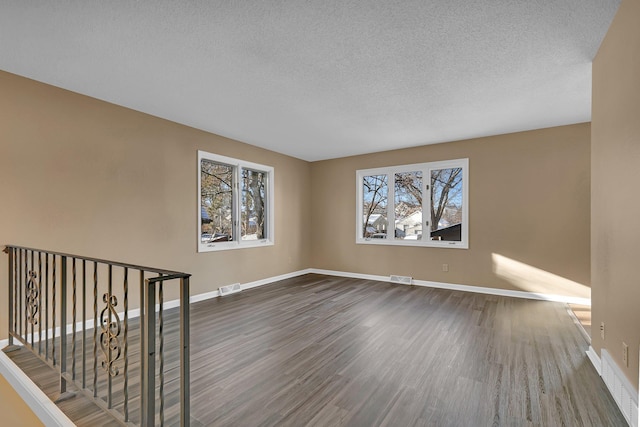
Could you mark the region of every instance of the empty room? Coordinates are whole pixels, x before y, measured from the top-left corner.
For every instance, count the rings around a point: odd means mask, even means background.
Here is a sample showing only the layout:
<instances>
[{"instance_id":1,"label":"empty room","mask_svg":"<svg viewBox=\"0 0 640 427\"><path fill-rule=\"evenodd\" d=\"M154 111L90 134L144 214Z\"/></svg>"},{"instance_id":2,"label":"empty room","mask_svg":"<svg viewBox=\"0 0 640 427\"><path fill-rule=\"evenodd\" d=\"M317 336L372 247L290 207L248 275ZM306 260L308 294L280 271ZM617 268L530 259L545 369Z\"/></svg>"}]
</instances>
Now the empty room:
<instances>
[{"instance_id":1,"label":"empty room","mask_svg":"<svg viewBox=\"0 0 640 427\"><path fill-rule=\"evenodd\" d=\"M227 1L0 1L0 247L0 424L16 426L639 426L638 393L640 358L640 285L637 278L640 202L634 192L640 173L640 0L560 0L556 2L371 1L231 2Z\"/></svg>"}]
</instances>

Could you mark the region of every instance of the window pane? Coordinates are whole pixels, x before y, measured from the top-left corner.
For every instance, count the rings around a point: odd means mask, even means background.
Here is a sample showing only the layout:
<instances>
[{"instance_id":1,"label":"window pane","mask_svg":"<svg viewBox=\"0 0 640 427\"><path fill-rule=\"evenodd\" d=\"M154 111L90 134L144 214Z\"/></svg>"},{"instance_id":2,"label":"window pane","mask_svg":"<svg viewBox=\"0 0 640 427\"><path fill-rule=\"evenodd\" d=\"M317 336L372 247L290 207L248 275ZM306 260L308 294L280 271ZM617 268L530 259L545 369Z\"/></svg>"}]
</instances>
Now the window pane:
<instances>
[{"instance_id":1,"label":"window pane","mask_svg":"<svg viewBox=\"0 0 640 427\"><path fill-rule=\"evenodd\" d=\"M410 172L396 173L394 182L395 196L394 213L395 211L395 238L399 240L420 240L422 235L422 171Z\"/></svg>"},{"instance_id":2,"label":"window pane","mask_svg":"<svg viewBox=\"0 0 640 427\"><path fill-rule=\"evenodd\" d=\"M462 241L462 230L463 194L462 181L463 173L462 168L450 168L446 169L431 170L431 240Z\"/></svg>"},{"instance_id":3,"label":"window pane","mask_svg":"<svg viewBox=\"0 0 640 427\"><path fill-rule=\"evenodd\" d=\"M265 230L266 203L266 187L267 173L248 169L242 169L241 219L241 240L257 240L267 238Z\"/></svg>"},{"instance_id":4,"label":"window pane","mask_svg":"<svg viewBox=\"0 0 640 427\"><path fill-rule=\"evenodd\" d=\"M229 241L233 240L233 228L232 224L233 212L233 198L232 194L233 182L233 166L204 159L201 162L201 233L201 242L206 243L222 241Z\"/></svg>"},{"instance_id":5,"label":"window pane","mask_svg":"<svg viewBox=\"0 0 640 427\"><path fill-rule=\"evenodd\" d=\"M388 223L387 216L387 209L388 179L388 175L376 175L372 176L363 176L363 224L362 237L367 238L386 238L387 228Z\"/></svg>"}]
</instances>

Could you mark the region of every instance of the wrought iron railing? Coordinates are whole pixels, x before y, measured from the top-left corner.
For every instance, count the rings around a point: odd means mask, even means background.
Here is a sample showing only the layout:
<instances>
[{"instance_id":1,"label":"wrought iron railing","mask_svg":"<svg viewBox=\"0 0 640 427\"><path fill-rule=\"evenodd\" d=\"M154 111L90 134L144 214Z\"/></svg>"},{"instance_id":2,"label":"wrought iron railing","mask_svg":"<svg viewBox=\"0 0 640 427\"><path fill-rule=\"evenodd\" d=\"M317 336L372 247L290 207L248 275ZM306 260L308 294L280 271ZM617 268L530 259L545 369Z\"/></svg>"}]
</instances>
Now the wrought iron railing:
<instances>
[{"instance_id":1,"label":"wrought iron railing","mask_svg":"<svg viewBox=\"0 0 640 427\"><path fill-rule=\"evenodd\" d=\"M43 250L7 245L4 251L8 254L8 304L9 346L5 351L16 349L17 340L60 374L60 401L75 395L66 387L70 382L123 425L189 425L189 274ZM165 282L177 282L180 288L165 286ZM166 400L171 402L170 407L165 407Z\"/></svg>"}]
</instances>

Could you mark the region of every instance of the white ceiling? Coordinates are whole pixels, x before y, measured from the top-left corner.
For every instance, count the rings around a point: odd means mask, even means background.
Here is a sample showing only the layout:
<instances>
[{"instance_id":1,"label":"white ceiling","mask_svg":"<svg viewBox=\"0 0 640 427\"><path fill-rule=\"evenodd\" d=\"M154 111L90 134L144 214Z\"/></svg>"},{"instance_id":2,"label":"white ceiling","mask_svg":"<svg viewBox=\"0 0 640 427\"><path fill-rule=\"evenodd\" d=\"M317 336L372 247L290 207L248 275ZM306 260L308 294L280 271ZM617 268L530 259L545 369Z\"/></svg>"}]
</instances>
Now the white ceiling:
<instances>
[{"instance_id":1,"label":"white ceiling","mask_svg":"<svg viewBox=\"0 0 640 427\"><path fill-rule=\"evenodd\" d=\"M620 0L410 0L362 1L352 0L240 1L184 0L0 0L0 69L309 161L589 121L591 116L591 63L617 8Z\"/></svg>"}]
</instances>

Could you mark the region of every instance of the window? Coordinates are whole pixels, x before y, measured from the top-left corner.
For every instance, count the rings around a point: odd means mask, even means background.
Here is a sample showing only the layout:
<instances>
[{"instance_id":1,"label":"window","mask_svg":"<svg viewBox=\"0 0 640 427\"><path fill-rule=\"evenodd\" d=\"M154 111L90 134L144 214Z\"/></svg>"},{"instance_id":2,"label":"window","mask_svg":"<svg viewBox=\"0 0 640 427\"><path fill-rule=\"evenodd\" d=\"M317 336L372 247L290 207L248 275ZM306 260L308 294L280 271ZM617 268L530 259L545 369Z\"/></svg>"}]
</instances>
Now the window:
<instances>
[{"instance_id":1,"label":"window","mask_svg":"<svg viewBox=\"0 0 640 427\"><path fill-rule=\"evenodd\" d=\"M200 252L270 245L274 243L273 198L273 168L200 151L198 155L199 175L198 179L199 193L198 247Z\"/></svg>"},{"instance_id":2,"label":"window","mask_svg":"<svg viewBox=\"0 0 640 427\"><path fill-rule=\"evenodd\" d=\"M393 245L468 248L468 159L453 160L357 171L357 225L356 243Z\"/></svg>"}]
</instances>

